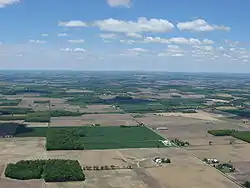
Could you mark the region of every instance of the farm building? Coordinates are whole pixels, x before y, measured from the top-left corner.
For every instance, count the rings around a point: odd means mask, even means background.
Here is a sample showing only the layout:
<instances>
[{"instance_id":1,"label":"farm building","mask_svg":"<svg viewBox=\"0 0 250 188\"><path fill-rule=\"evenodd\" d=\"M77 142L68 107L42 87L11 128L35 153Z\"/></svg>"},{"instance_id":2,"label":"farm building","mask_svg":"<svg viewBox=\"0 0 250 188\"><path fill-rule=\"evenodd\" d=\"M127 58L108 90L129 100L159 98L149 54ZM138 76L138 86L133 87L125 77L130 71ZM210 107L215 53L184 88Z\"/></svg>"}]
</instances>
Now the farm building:
<instances>
[{"instance_id":1,"label":"farm building","mask_svg":"<svg viewBox=\"0 0 250 188\"><path fill-rule=\"evenodd\" d=\"M166 127L159 127L155 129L159 130L168 130L168 128Z\"/></svg>"},{"instance_id":2,"label":"farm building","mask_svg":"<svg viewBox=\"0 0 250 188\"><path fill-rule=\"evenodd\" d=\"M207 159L207 163L210 164L218 164L220 162L216 159Z\"/></svg>"},{"instance_id":3,"label":"farm building","mask_svg":"<svg viewBox=\"0 0 250 188\"><path fill-rule=\"evenodd\" d=\"M0 138L6 138L13 137L16 131L16 127L17 128L19 124L13 123L1 123L0 126Z\"/></svg>"}]
</instances>

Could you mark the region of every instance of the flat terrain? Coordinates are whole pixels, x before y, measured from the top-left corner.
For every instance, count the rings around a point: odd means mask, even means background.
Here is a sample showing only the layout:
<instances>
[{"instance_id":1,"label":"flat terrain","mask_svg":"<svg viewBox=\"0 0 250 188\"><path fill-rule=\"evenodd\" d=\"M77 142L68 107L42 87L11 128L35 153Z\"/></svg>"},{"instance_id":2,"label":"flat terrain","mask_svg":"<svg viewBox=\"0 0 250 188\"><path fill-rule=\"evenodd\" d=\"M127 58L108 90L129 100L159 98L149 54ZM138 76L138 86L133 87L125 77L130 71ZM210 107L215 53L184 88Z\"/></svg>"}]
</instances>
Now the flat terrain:
<instances>
[{"instance_id":1,"label":"flat terrain","mask_svg":"<svg viewBox=\"0 0 250 188\"><path fill-rule=\"evenodd\" d=\"M24 181L18 180L11 180L7 179L3 178L5 179L0 179L0 187L3 188L45 188L45 184L43 180L28 180Z\"/></svg>"},{"instance_id":2,"label":"flat terrain","mask_svg":"<svg viewBox=\"0 0 250 188\"><path fill-rule=\"evenodd\" d=\"M56 117L51 118L51 126L88 126L94 124L99 124L103 126L118 126L122 125L131 126L137 125L137 123L133 118L133 117L128 114L88 114L84 115L76 117Z\"/></svg>"},{"instance_id":3,"label":"flat terrain","mask_svg":"<svg viewBox=\"0 0 250 188\"><path fill-rule=\"evenodd\" d=\"M192 152L193 154L201 159L204 159L205 157L210 158L215 158L221 161L228 162L228 161L237 162L249 161L250 150L250 146L247 144L235 144L231 145L216 145L208 146L210 145L204 146L200 146L192 147L188 148L188 151Z\"/></svg>"},{"instance_id":4,"label":"flat terrain","mask_svg":"<svg viewBox=\"0 0 250 188\"><path fill-rule=\"evenodd\" d=\"M212 114L207 112L201 111L197 111L197 113L180 113L182 112L176 113L159 113L156 115L165 116L170 117L168 116L175 117L184 117L196 119L211 121L215 121L219 119L218 118L222 117L222 115L216 114Z\"/></svg>"},{"instance_id":5,"label":"flat terrain","mask_svg":"<svg viewBox=\"0 0 250 188\"><path fill-rule=\"evenodd\" d=\"M102 113L115 112L119 112L119 110L117 110L113 107L111 106L113 105L87 105L86 108L84 108L80 109L80 112L87 113Z\"/></svg>"},{"instance_id":6,"label":"flat terrain","mask_svg":"<svg viewBox=\"0 0 250 188\"><path fill-rule=\"evenodd\" d=\"M169 130L161 131L157 131L161 134L167 137L168 138L177 138L185 140L186 139L192 139L192 140L204 138L208 142L210 138L207 138L211 136L207 133L208 130L215 129L228 129L247 130L247 128L240 126L237 124L232 124L229 119L226 121L209 121L191 118L179 116L160 116L151 114L147 114L142 117L136 118L134 118L142 122L152 128L155 129L159 127L165 127Z\"/></svg>"},{"instance_id":7,"label":"flat terrain","mask_svg":"<svg viewBox=\"0 0 250 188\"><path fill-rule=\"evenodd\" d=\"M235 188L239 187L219 173L213 168L204 164L190 155L182 149L175 148L159 149L133 149L111 150L103 151L99 150L91 151L57 151L49 152L44 150L45 141L41 138L37 139L33 138L18 138L13 141L2 139L0 143L0 160L5 165L10 162L15 162L22 159L49 158L63 158L79 160L82 165L109 165L124 166L130 164L134 168L130 170L126 169L122 170L96 171L85 171L87 179L85 182L63 183L44 183L40 180L34 181L22 181L8 180L3 177L0 181L1 188L4 186L6 187L15 186L17 182L21 182L19 187L42 188L80 187L93 188L105 187L108 188L136 188L140 187L145 188L163 188L168 187L173 188L187 186L185 187L223 188ZM162 167L150 166L152 167L145 166L145 161L152 162L152 158L159 157L171 157L172 163Z\"/></svg>"},{"instance_id":8,"label":"flat terrain","mask_svg":"<svg viewBox=\"0 0 250 188\"><path fill-rule=\"evenodd\" d=\"M9 99L19 99L14 102L5 102L1 108L10 108L1 111L2 124L13 118L13 122L23 123L22 119L37 121L36 123L27 123L27 129L22 129L26 135L35 137L11 138L0 138L0 188L123 188L223 188L234 188L239 187L214 168L200 161L204 158L215 158L223 162L231 162L237 170L229 175L241 182L250 181L250 145L231 136L217 137L208 134L207 130L218 129L234 129L242 131L250 130L249 107L250 75L233 75L174 73L111 72L49 71L5 71L1 71L0 78L0 96L2 101ZM31 159L69 159L78 160L84 168L97 166L102 167L114 165L117 170L84 170L87 178L85 182L63 183L45 183L41 180L31 181L18 181L6 179L3 174L4 168L8 163ZM65 133L65 127L77 127L69 130L80 143L84 143L84 150L46 151L46 142L45 138L49 124L54 129L61 129ZM157 135L142 131L107 132L101 129L105 126L109 129L121 128L120 125L135 126L142 123L167 139L177 139L191 143L187 148L166 147L160 140L165 139ZM153 161L154 157L170 158L173 163L158 165ZM97 132L88 131L84 132L82 128L89 129L86 127L94 124L100 128ZM50 123L38 123L49 121L49 110L60 111L51 116L65 116L63 117L52 117ZM43 113L31 113L24 117L30 111L26 109L15 109L17 108L29 108L35 111L47 111ZM64 111L80 112L85 115L75 116ZM63 135L55 140L60 142L62 138L68 138ZM162 126L166 130L157 130ZM22 117L14 117L19 113ZM137 149L123 149L132 147ZM35 136L43 136L36 139ZM127 169L130 165L133 169Z\"/></svg>"}]
</instances>

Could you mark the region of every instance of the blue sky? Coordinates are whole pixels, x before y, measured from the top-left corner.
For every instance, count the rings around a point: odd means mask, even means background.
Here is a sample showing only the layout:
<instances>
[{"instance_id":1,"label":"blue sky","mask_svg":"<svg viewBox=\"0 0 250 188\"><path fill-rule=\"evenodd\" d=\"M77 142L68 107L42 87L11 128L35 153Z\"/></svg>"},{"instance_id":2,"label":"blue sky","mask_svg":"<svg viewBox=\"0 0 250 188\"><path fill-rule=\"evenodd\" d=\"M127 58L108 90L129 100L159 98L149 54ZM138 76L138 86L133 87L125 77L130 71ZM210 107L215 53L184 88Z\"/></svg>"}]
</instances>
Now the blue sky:
<instances>
[{"instance_id":1,"label":"blue sky","mask_svg":"<svg viewBox=\"0 0 250 188\"><path fill-rule=\"evenodd\" d=\"M0 0L0 69L63 69L86 70L139 70L191 72L250 72L250 24L249 20L250 14L249 10L250 0L212 0L208 1L194 0L174 0L170 1L164 0L73 0Z\"/></svg>"}]
</instances>

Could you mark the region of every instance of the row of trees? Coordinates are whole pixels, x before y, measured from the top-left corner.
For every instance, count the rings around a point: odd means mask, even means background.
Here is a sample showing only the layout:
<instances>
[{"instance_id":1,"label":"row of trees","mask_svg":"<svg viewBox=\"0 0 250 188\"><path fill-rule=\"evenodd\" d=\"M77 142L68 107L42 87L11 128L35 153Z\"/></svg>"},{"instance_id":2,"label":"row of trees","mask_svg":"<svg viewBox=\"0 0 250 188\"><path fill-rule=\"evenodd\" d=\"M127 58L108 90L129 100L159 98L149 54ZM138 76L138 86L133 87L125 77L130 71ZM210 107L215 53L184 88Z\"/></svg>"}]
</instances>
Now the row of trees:
<instances>
[{"instance_id":1,"label":"row of trees","mask_svg":"<svg viewBox=\"0 0 250 188\"><path fill-rule=\"evenodd\" d=\"M247 188L250 188L250 181L246 181L243 185L244 186Z\"/></svg>"},{"instance_id":2,"label":"row of trees","mask_svg":"<svg viewBox=\"0 0 250 188\"><path fill-rule=\"evenodd\" d=\"M236 130L224 129L226 130L208 130L208 133L213 135L216 136L231 136L234 132L235 134Z\"/></svg>"},{"instance_id":3,"label":"row of trees","mask_svg":"<svg viewBox=\"0 0 250 188\"><path fill-rule=\"evenodd\" d=\"M54 159L50 160L36 160L20 161L15 164L8 164L6 169L5 172L5 176L13 179L24 180L35 179L39 179L43 178L47 182L54 182L75 181L84 181L85 179L85 175L84 175L81 167L78 161L74 160L67 160Z\"/></svg>"},{"instance_id":4,"label":"row of trees","mask_svg":"<svg viewBox=\"0 0 250 188\"><path fill-rule=\"evenodd\" d=\"M112 165L108 166L108 165L103 166L99 166L95 165L96 166L85 166L84 165L83 170L109 170L124 169L132 169L132 166L128 165L130 166L118 166Z\"/></svg>"},{"instance_id":5,"label":"row of trees","mask_svg":"<svg viewBox=\"0 0 250 188\"><path fill-rule=\"evenodd\" d=\"M176 138L173 140L170 141L178 146L183 147L188 146L191 144L189 142L180 140Z\"/></svg>"}]
</instances>

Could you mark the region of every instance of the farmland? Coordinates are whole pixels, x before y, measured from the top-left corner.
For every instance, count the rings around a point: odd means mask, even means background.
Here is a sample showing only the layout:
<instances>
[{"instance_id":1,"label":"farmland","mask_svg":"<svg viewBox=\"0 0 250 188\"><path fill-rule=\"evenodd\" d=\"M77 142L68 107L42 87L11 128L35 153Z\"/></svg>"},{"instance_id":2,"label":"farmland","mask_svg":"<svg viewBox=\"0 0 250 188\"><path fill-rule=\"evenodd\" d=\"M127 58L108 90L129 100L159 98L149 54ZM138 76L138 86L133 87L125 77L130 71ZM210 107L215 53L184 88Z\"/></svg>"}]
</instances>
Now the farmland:
<instances>
[{"instance_id":1,"label":"farmland","mask_svg":"<svg viewBox=\"0 0 250 188\"><path fill-rule=\"evenodd\" d=\"M0 188L19 187L57 188L62 187L83 187L92 188L105 187L109 188L118 187L132 188L194 187L236 188L250 180L249 161L248 157L250 153L249 140L250 127L248 114L250 101L248 94L250 90L250 77L246 75L231 75L178 73L106 72L80 72L48 71L4 72L0 75L1 86L0 95L0 167L1 176ZM68 182L60 182L61 178L68 181L75 180L78 175L55 177L51 166L58 164L53 162L46 166L47 160L72 160L78 162L86 178L86 181ZM212 166L203 162L203 158L216 158L223 164L231 163L237 170L233 172L227 171L221 172ZM26 163L37 166L38 171L33 171L37 179L24 178L33 175L30 167ZM172 163L155 163L155 158L170 159ZM62 163L58 162L61 167L53 167L62 171L68 167L63 167ZM14 180L25 171L23 179L29 180ZM58 182L50 182L52 175ZM23 168L18 168L20 161ZM33 161L43 161L37 163Z\"/></svg>"},{"instance_id":2,"label":"farmland","mask_svg":"<svg viewBox=\"0 0 250 188\"><path fill-rule=\"evenodd\" d=\"M164 138L156 134L152 131L147 128L143 127L128 127L123 127L49 127L51 128L43 127L36 127L30 128L22 127L18 127L15 136L18 137L47 137L47 142L46 146L48 150L72 150L76 149L80 150L97 149L109 149L132 148L141 148L162 147L166 147L161 141L165 140Z\"/></svg>"}]
</instances>

